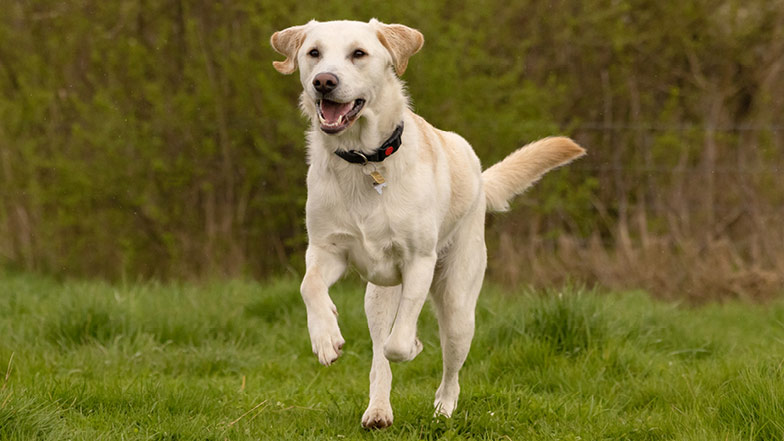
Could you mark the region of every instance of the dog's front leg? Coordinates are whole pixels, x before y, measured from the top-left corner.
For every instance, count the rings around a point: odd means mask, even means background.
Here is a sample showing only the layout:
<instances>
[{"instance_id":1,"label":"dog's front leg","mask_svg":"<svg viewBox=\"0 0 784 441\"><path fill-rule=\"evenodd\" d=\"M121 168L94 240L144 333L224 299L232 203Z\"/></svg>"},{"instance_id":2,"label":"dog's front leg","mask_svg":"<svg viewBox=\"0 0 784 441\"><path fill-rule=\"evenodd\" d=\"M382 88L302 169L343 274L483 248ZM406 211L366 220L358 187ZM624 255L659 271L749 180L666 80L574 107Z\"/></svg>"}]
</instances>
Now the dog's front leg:
<instances>
[{"instance_id":1,"label":"dog's front leg","mask_svg":"<svg viewBox=\"0 0 784 441\"><path fill-rule=\"evenodd\" d=\"M422 351L422 345L416 336L416 328L418 318L429 291L433 277L436 260L436 253L434 253L414 257L403 270L402 279L402 293L398 307L396 317L391 332L384 345L384 353L387 359L394 362L410 361Z\"/></svg>"},{"instance_id":2,"label":"dog's front leg","mask_svg":"<svg viewBox=\"0 0 784 441\"><path fill-rule=\"evenodd\" d=\"M307 309L307 316L308 328L314 354L318 357L320 364L328 366L340 356L342 347L345 342L340 332L337 320L337 310L328 293L328 288L337 281L346 269L347 263L345 256L318 246L309 245L306 254L306 272L301 287L301 294Z\"/></svg>"}]
</instances>

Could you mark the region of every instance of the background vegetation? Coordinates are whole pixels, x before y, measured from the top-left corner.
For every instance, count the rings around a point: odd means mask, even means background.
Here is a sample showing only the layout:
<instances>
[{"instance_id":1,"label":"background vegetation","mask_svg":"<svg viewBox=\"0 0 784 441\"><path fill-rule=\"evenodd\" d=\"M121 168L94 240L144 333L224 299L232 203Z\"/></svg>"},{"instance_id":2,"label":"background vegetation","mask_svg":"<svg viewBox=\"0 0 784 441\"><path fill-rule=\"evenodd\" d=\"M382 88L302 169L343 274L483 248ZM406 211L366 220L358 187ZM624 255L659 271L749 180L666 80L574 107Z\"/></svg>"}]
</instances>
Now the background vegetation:
<instances>
[{"instance_id":1,"label":"background vegetation","mask_svg":"<svg viewBox=\"0 0 784 441\"><path fill-rule=\"evenodd\" d=\"M504 282L550 283L572 278L614 287L641 286L662 294L679 293L698 299L717 294L762 296L782 290L784 267L784 134L784 3L779 0L694 0L682 2L643 0L417 2L257 1L238 2L117 0L60 2L7 0L0 15L0 259L7 264L48 273L108 277L196 277L243 274L256 276L300 271L305 240L303 224L304 178L303 122L296 109L299 81L276 73L269 63L278 57L267 44L273 31L312 19L371 18L407 24L424 32L426 47L412 61L405 75L416 111L440 128L459 132L471 142L487 166L529 140L556 133L571 135L589 149L589 157L547 178L518 202L512 213L490 219L491 277Z\"/></svg>"}]
</instances>

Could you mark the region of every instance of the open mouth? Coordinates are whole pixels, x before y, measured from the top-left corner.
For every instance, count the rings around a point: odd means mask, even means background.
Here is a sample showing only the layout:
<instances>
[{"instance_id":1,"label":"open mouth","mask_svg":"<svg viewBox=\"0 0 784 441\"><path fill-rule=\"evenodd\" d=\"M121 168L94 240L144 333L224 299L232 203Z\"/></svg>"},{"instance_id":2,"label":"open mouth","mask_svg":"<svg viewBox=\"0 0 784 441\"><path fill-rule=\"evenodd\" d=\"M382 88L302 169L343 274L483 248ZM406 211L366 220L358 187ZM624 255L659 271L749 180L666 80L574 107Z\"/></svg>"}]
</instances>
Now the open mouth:
<instances>
[{"instance_id":1,"label":"open mouth","mask_svg":"<svg viewBox=\"0 0 784 441\"><path fill-rule=\"evenodd\" d=\"M345 103L340 103L332 101L326 99L322 99L317 102L318 114L321 125L321 130L329 134L336 134L347 128L354 122L365 103L364 99L359 98L351 102Z\"/></svg>"}]
</instances>

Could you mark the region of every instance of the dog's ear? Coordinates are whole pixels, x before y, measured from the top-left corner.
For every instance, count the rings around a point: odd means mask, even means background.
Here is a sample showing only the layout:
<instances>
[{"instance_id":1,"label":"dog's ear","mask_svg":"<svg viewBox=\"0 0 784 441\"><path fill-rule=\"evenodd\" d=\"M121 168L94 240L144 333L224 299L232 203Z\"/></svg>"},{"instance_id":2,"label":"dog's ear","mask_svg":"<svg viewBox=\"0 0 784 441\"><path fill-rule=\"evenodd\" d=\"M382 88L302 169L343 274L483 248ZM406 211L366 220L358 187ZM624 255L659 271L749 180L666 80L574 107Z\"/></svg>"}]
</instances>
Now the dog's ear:
<instances>
[{"instance_id":1,"label":"dog's ear","mask_svg":"<svg viewBox=\"0 0 784 441\"><path fill-rule=\"evenodd\" d=\"M271 37L270 42L274 50L287 57L284 61L274 61L272 66L281 73L287 75L296 71L298 66L297 61L297 53L301 46L306 36L306 25L300 25L291 27L274 33Z\"/></svg>"},{"instance_id":2,"label":"dog's ear","mask_svg":"<svg viewBox=\"0 0 784 441\"><path fill-rule=\"evenodd\" d=\"M385 46L392 56L394 68L398 76L401 76L406 70L409 58L420 50L424 43L424 39L423 34L416 30L403 25L397 24L388 25L372 19L369 24L375 27L377 36L381 43Z\"/></svg>"}]
</instances>

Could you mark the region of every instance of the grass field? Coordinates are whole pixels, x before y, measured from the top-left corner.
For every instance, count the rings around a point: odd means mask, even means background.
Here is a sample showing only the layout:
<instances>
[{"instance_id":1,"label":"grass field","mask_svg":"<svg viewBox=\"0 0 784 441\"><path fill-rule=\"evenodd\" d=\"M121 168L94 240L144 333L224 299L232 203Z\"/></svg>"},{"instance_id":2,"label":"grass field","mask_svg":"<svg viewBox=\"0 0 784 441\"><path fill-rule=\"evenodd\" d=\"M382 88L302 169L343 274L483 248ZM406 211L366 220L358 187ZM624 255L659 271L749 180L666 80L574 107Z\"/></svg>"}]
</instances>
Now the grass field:
<instances>
[{"instance_id":1,"label":"grass field","mask_svg":"<svg viewBox=\"0 0 784 441\"><path fill-rule=\"evenodd\" d=\"M428 306L420 319L420 335L426 350L411 363L393 366L395 425L385 431L364 431L359 423L367 398L370 343L362 308L362 286L356 281L343 281L332 291L347 344L339 363L324 369L311 354L297 280L284 280L262 284L240 280L202 285L141 283L115 285L92 282L59 282L40 276L0 272L0 440L99 440L402 439L627 440L784 440L784 303L757 305L739 303L693 307L656 302L643 293L601 294L576 289L547 293L509 292L488 285L478 306L478 333L461 377L462 395L453 419L433 419L431 405L441 372L436 323Z\"/></svg>"}]
</instances>

